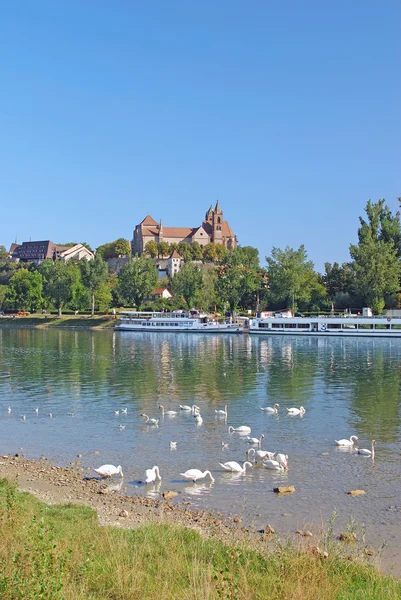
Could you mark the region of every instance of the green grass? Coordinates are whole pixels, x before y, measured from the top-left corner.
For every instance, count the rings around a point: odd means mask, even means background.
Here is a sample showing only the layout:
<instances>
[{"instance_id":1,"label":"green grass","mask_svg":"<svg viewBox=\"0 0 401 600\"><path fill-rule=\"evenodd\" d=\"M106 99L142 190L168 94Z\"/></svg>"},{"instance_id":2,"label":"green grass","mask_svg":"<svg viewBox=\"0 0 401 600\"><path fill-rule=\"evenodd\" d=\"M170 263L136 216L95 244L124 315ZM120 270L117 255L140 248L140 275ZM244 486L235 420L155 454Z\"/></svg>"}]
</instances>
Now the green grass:
<instances>
[{"instance_id":1,"label":"green grass","mask_svg":"<svg viewBox=\"0 0 401 600\"><path fill-rule=\"evenodd\" d=\"M332 553L327 559L317 558L310 553L297 551L293 546L277 547L275 552L256 551L246 542L227 545L216 539L206 539L195 531L178 526L151 524L130 530L98 526L96 513L90 508L72 505L48 506L28 494L20 492L6 480L0 480L0 600L132 600L204 600L209 599L240 600L245 599L266 600L398 600L401 596L401 582L381 575L371 568L341 558Z\"/></svg>"}]
</instances>

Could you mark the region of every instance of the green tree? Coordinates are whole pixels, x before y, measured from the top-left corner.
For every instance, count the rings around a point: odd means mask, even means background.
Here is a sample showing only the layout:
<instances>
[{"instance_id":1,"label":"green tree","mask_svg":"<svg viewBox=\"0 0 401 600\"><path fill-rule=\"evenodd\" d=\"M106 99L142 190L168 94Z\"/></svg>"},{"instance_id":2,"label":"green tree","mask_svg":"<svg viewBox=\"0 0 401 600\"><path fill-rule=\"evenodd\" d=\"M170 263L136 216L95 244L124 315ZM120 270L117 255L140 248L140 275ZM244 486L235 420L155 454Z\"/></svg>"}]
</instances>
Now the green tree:
<instances>
[{"instance_id":1,"label":"green tree","mask_svg":"<svg viewBox=\"0 0 401 600\"><path fill-rule=\"evenodd\" d=\"M144 299L151 294L158 281L158 275L156 267L153 260L142 254L141 256L130 259L121 269L118 275L118 294L122 301L129 306L135 306L139 308Z\"/></svg>"},{"instance_id":2,"label":"green tree","mask_svg":"<svg viewBox=\"0 0 401 600\"><path fill-rule=\"evenodd\" d=\"M325 292L323 285L319 281L318 275L314 270L314 266L313 262L307 260L307 252L302 244L298 250L288 247L283 250L273 247L271 257L267 257L269 285L271 300L276 303L280 303L286 307L293 305L295 309L299 302L308 303L314 295L324 296Z\"/></svg>"},{"instance_id":3,"label":"green tree","mask_svg":"<svg viewBox=\"0 0 401 600\"><path fill-rule=\"evenodd\" d=\"M113 258L118 258L124 256L131 256L131 245L129 241L123 238L119 238L112 242L107 243L98 247L96 253L102 257L105 260Z\"/></svg>"},{"instance_id":4,"label":"green tree","mask_svg":"<svg viewBox=\"0 0 401 600\"><path fill-rule=\"evenodd\" d=\"M8 253L4 245L0 245L0 259L3 259L8 257Z\"/></svg>"},{"instance_id":5,"label":"green tree","mask_svg":"<svg viewBox=\"0 0 401 600\"><path fill-rule=\"evenodd\" d=\"M66 263L61 261L44 261L37 269L43 277L43 293L44 297L48 302L54 304L58 311L60 317L63 309L73 298L76 291L76 287L81 284L81 280L80 271L77 265L71 261Z\"/></svg>"},{"instance_id":6,"label":"green tree","mask_svg":"<svg viewBox=\"0 0 401 600\"><path fill-rule=\"evenodd\" d=\"M109 281L102 284L96 289L95 294L95 305L99 311L107 311L111 307L113 299L112 291L111 286Z\"/></svg>"},{"instance_id":7,"label":"green tree","mask_svg":"<svg viewBox=\"0 0 401 600\"><path fill-rule=\"evenodd\" d=\"M193 308L195 299L202 286L203 280L203 276L202 271L199 266L190 262L184 262L179 271L172 279L171 284L171 292L178 298L183 298L189 308Z\"/></svg>"},{"instance_id":8,"label":"green tree","mask_svg":"<svg viewBox=\"0 0 401 600\"><path fill-rule=\"evenodd\" d=\"M4 300L4 306L10 309L28 311L41 305L42 299L43 279L39 272L30 272L26 269L20 269L10 279Z\"/></svg>"},{"instance_id":9,"label":"green tree","mask_svg":"<svg viewBox=\"0 0 401 600\"><path fill-rule=\"evenodd\" d=\"M215 268L208 268L207 266L202 269L202 284L196 295L195 302L196 306L205 310L209 309L214 310L215 306L218 304L218 300L216 290L217 273Z\"/></svg>"},{"instance_id":10,"label":"green tree","mask_svg":"<svg viewBox=\"0 0 401 600\"><path fill-rule=\"evenodd\" d=\"M156 258L158 254L158 244L153 240L149 240L151 241L147 242L144 249L146 254L152 258Z\"/></svg>"},{"instance_id":11,"label":"green tree","mask_svg":"<svg viewBox=\"0 0 401 600\"><path fill-rule=\"evenodd\" d=\"M201 260L202 258L202 249L200 245L197 241L195 241L190 245L192 257L193 260Z\"/></svg>"},{"instance_id":12,"label":"green tree","mask_svg":"<svg viewBox=\"0 0 401 600\"><path fill-rule=\"evenodd\" d=\"M325 266L325 272L322 279L326 289L327 294L331 301L335 300L336 295L342 293L347 293L351 290L353 281L353 271L350 263L344 262L341 266L338 262L331 263L326 261Z\"/></svg>"},{"instance_id":13,"label":"green tree","mask_svg":"<svg viewBox=\"0 0 401 600\"><path fill-rule=\"evenodd\" d=\"M365 210L367 217L367 221L361 217L359 218L360 224L358 231L358 238L359 242L363 241L369 238L375 239L377 241L392 242L393 246L396 251L398 259L401 255L401 231L400 214L398 211L394 216L383 198L374 203L370 199L366 205ZM397 200L401 203L401 197Z\"/></svg>"},{"instance_id":14,"label":"green tree","mask_svg":"<svg viewBox=\"0 0 401 600\"><path fill-rule=\"evenodd\" d=\"M190 246L187 242L181 241L178 245L178 251L181 257L183 258L185 262L191 261L193 259L192 255L192 251Z\"/></svg>"},{"instance_id":15,"label":"green tree","mask_svg":"<svg viewBox=\"0 0 401 600\"><path fill-rule=\"evenodd\" d=\"M91 314L94 315L95 309L95 297L99 288L107 282L108 274L108 266L101 256L96 255L95 260L85 261L80 261L80 267L83 284L89 292L91 297Z\"/></svg>"},{"instance_id":16,"label":"green tree","mask_svg":"<svg viewBox=\"0 0 401 600\"><path fill-rule=\"evenodd\" d=\"M250 265L247 255L241 248L236 248L227 256L218 269L218 273L216 285L217 293L221 300L228 303L231 311L234 312L239 305L242 305L242 301L245 296L258 289L260 282L257 270L254 265Z\"/></svg>"},{"instance_id":17,"label":"green tree","mask_svg":"<svg viewBox=\"0 0 401 600\"><path fill-rule=\"evenodd\" d=\"M169 255L170 253L170 247L169 243L165 241L162 241L157 244L157 250L159 259L160 257L162 258Z\"/></svg>"},{"instance_id":18,"label":"green tree","mask_svg":"<svg viewBox=\"0 0 401 600\"><path fill-rule=\"evenodd\" d=\"M219 257L218 249L218 245L212 242L208 244L203 248L203 259L207 261L211 261L215 262Z\"/></svg>"}]
</instances>

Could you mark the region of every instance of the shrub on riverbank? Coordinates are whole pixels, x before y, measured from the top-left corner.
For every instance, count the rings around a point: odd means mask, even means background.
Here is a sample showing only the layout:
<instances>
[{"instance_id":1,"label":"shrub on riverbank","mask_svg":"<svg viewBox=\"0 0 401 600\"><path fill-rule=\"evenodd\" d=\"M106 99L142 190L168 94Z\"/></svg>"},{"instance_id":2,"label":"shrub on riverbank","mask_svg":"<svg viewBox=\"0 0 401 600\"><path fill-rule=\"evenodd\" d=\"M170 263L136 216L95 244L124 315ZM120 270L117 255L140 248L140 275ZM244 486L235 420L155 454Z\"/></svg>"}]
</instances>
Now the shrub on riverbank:
<instances>
[{"instance_id":1,"label":"shrub on riverbank","mask_svg":"<svg viewBox=\"0 0 401 600\"><path fill-rule=\"evenodd\" d=\"M182 527L152 524L129 530L98 526L96 514L91 508L71 505L48 506L29 495L17 491L14 485L0 479L0 598L4 600L104 600L157 600L210 600L214 599L305 600L398 600L401 596L401 582L381 575L371 568L331 555L326 560L288 546L273 553L255 551L246 542L227 545L216 539L206 539L196 532Z\"/></svg>"}]
</instances>

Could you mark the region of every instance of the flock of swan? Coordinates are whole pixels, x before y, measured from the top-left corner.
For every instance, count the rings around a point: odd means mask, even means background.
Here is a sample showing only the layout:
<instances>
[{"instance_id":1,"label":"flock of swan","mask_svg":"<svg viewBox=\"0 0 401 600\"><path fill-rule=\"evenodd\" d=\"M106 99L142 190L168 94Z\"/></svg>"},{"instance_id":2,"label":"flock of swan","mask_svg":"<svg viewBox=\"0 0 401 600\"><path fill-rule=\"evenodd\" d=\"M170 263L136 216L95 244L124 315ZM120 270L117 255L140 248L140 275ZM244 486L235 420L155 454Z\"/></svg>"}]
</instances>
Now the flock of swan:
<instances>
[{"instance_id":1,"label":"flock of swan","mask_svg":"<svg viewBox=\"0 0 401 600\"><path fill-rule=\"evenodd\" d=\"M246 451L247 460L241 464L235 461L219 462L220 467L225 471L245 475L248 469L252 469L256 466L260 466L270 470L282 472L288 470L289 455L279 452L274 452L263 450L262 445L265 436L251 437L251 427L244 425L234 427L230 425L227 430L230 434L235 433L239 434L249 446L253 446ZM371 449L355 448L355 444L360 440L357 436L353 435L348 439L335 440L336 446L346 449L354 450L360 455L374 458L376 440L372 441ZM175 417L179 412L192 414L195 420L196 425L202 425L203 421L199 406L179 405L179 410L167 410L160 403L159 408L163 416ZM123 471L120 465L105 464L93 470L102 478L109 478L119 475L123 477ZM210 470L201 471L200 469L192 468L180 474L184 479L195 482L208 476L213 484L215 480ZM151 468L146 469L144 483L147 485L162 480L158 466L156 465ZM150 417L145 413L140 414L147 426L158 427L160 419ZM298 408L294 407L286 409L288 415L303 417L306 412L305 408L302 406ZM276 402L273 407L260 407L263 412L277 415L280 405ZM227 403L223 409L214 410L216 417L223 417L227 423L228 409ZM115 416L128 414L128 408L113 411ZM169 441L170 450L177 449L178 441ZM220 445L223 450L229 447L223 440ZM39 407L35 407L34 414L39 415ZM9 415L12 411L11 406L6 409ZM125 429L126 425L119 425L120 430ZM26 415L21 415L22 420L26 420ZM52 412L47 415L52 419Z\"/></svg>"}]
</instances>

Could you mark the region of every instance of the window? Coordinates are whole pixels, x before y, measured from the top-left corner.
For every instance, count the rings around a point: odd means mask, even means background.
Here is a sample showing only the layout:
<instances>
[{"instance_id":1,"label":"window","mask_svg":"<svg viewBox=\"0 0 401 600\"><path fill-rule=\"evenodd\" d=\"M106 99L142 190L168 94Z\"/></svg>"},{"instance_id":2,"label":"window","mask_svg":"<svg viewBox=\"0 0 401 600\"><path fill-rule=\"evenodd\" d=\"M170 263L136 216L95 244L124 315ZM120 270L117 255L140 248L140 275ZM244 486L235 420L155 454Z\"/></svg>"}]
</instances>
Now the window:
<instances>
[{"instance_id":1,"label":"window","mask_svg":"<svg viewBox=\"0 0 401 600\"><path fill-rule=\"evenodd\" d=\"M288 323L284 324L284 328L287 329L294 329L296 328L296 324L294 323L289 323L287 324Z\"/></svg>"},{"instance_id":2,"label":"window","mask_svg":"<svg viewBox=\"0 0 401 600\"><path fill-rule=\"evenodd\" d=\"M341 324L336 324L328 323L327 326L328 329L341 329Z\"/></svg>"},{"instance_id":3,"label":"window","mask_svg":"<svg viewBox=\"0 0 401 600\"><path fill-rule=\"evenodd\" d=\"M310 328L310 324L304 324L298 323L297 326L298 329L308 329Z\"/></svg>"},{"instance_id":4,"label":"window","mask_svg":"<svg viewBox=\"0 0 401 600\"><path fill-rule=\"evenodd\" d=\"M283 328L282 327L282 324L276 323L272 323L272 328L279 329Z\"/></svg>"},{"instance_id":5,"label":"window","mask_svg":"<svg viewBox=\"0 0 401 600\"><path fill-rule=\"evenodd\" d=\"M358 324L358 328L359 330L368 329L373 329L373 324Z\"/></svg>"}]
</instances>

